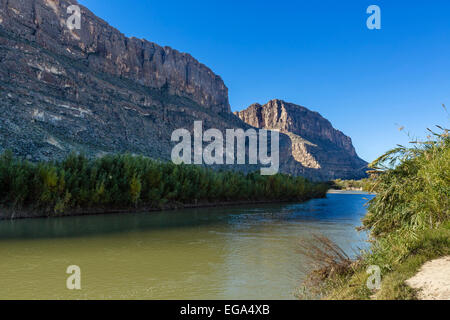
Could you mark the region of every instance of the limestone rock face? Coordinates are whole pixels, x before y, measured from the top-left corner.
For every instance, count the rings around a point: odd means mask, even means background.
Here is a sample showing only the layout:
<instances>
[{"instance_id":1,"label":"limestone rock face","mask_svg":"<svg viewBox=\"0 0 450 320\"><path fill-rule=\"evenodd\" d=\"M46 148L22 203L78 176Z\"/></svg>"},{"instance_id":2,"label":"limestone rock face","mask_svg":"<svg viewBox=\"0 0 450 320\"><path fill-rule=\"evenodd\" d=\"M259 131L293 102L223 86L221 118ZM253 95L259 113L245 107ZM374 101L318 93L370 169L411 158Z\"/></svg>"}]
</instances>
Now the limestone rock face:
<instances>
[{"instance_id":1,"label":"limestone rock face","mask_svg":"<svg viewBox=\"0 0 450 320\"><path fill-rule=\"evenodd\" d=\"M125 153L140 154L163 160L169 160L174 142L170 141L174 129L185 128L192 131L194 121L203 120L204 129L215 128L220 130L241 128L245 130L254 126L262 128L276 128L283 132L280 136L280 171L317 180L361 177L363 162L356 155L350 139L332 128L331 124L317 114L276 101L271 108L255 106L237 116L231 114L227 89L220 77L189 55L145 40L128 38L89 11L81 5L81 29L70 30L66 22L70 15L66 9L71 5L77 5L76 0L0 0L0 153L9 148L17 155L32 161L61 159L73 151L82 152L91 158L111 153ZM251 166L236 166L228 168L247 171L259 169Z\"/></svg>"},{"instance_id":2,"label":"limestone rock face","mask_svg":"<svg viewBox=\"0 0 450 320\"><path fill-rule=\"evenodd\" d=\"M291 140L291 153L293 158L305 168L316 169L318 175L323 174L330 177L344 176L357 178L364 177L367 163L358 157L352 143L351 139L338 130L334 129L330 122L321 116L319 113L311 111L304 107L278 100L273 100L264 105L254 104L243 111L234 113L243 121L252 126L259 128L277 130L289 136Z\"/></svg>"},{"instance_id":3,"label":"limestone rock face","mask_svg":"<svg viewBox=\"0 0 450 320\"><path fill-rule=\"evenodd\" d=\"M230 113L227 89L222 80L208 68L187 54L143 40L129 39L81 5L81 30L70 30L67 26L67 7L78 2L72 0L0 0L0 150L11 149L15 154L34 160L60 159L72 151L82 151L91 157L112 152L127 152L143 154L160 159L170 159L171 145L171 134L176 128L193 127L193 120L203 120L206 125L222 128L226 124L240 127L244 124Z\"/></svg>"},{"instance_id":4,"label":"limestone rock face","mask_svg":"<svg viewBox=\"0 0 450 320\"><path fill-rule=\"evenodd\" d=\"M214 110L218 112L231 112L228 100L228 90L219 76L215 75L211 70L186 53L181 53L168 47L163 47L151 42L134 38L128 38L85 8L81 6L81 30L70 30L67 25L67 20L72 15L67 12L69 5L79 5L75 0L1 0L0 5L0 14L1 26L4 31L11 32L25 40L32 42L53 53L70 60L75 60L82 63L91 70L127 79L145 87L156 89L166 88L170 94L189 98L200 105ZM49 72L54 67L53 75L65 75L63 68L48 62ZM45 69L46 65L41 64L37 61L26 61L30 66L37 68L41 67Z\"/></svg>"}]
</instances>

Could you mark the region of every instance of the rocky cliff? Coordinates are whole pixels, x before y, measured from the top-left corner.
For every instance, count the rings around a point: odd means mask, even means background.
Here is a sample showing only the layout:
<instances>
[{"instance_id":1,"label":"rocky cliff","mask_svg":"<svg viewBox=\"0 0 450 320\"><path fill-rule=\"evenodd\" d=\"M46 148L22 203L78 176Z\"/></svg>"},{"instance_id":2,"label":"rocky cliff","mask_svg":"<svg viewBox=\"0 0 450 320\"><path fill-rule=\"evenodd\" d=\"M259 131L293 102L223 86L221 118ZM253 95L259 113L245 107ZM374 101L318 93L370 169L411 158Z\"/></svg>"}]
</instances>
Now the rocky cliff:
<instances>
[{"instance_id":1,"label":"rocky cliff","mask_svg":"<svg viewBox=\"0 0 450 320\"><path fill-rule=\"evenodd\" d=\"M243 121L252 126L259 128L278 130L290 137L292 150L291 151L292 157L304 167L317 170L317 174L323 174L330 177L344 176L349 177L353 175L356 178L364 176L367 163L358 157L352 143L351 139L338 130L334 129L331 123L316 112L311 111L304 107L278 100L273 100L264 105L254 104L243 111L234 113Z\"/></svg>"},{"instance_id":2,"label":"rocky cliff","mask_svg":"<svg viewBox=\"0 0 450 320\"><path fill-rule=\"evenodd\" d=\"M16 154L32 161L60 159L73 151L82 152L93 157L111 153L127 152L146 155L158 159L169 160L173 144L170 140L173 130L180 128L192 129L194 121L202 119L205 129L250 128L250 125L265 127L265 122L242 121L230 112L227 89L222 80L208 68L187 54L143 40L128 38L89 11L81 5L81 28L72 30L67 27L67 7L78 2L74 0L0 0L0 152L9 148ZM304 175L313 179L352 178L362 176L358 166L343 156L333 157L348 152L348 159L357 159L350 141L321 123L315 124L316 118L307 118L314 122L307 124L295 119L300 113L288 117L300 130L295 137L296 127L283 127L280 143L281 152L280 167L282 172ZM316 143L322 151L317 153L310 143ZM297 139L305 139L309 142L296 143ZM255 169L241 166L239 170ZM281 122L273 118L272 123ZM330 154L326 150L330 145Z\"/></svg>"},{"instance_id":3,"label":"rocky cliff","mask_svg":"<svg viewBox=\"0 0 450 320\"><path fill-rule=\"evenodd\" d=\"M67 8L73 4L79 5L75 0L0 0L0 14L1 24L5 31L10 31L23 39L37 44L43 49L71 60L81 61L91 70L131 80L143 86L156 89L167 88L169 94L190 98L201 106L206 107L219 111L229 112L228 93L227 89L220 77L186 53L181 53L168 47L161 47L151 42L134 38L128 38L85 8L81 6L81 29L70 30L67 25L67 21L70 16L67 12ZM67 71L54 60L38 61L34 59L27 59L27 65L34 70L62 76L66 76Z\"/></svg>"},{"instance_id":4,"label":"rocky cliff","mask_svg":"<svg viewBox=\"0 0 450 320\"><path fill-rule=\"evenodd\" d=\"M111 152L128 152L141 153L154 157L168 159L170 154L170 137L173 130L199 119L220 128L224 121L221 117L231 118L227 89L222 80L208 68L187 54L143 40L129 39L81 6L81 30L70 30L67 26L67 8L77 2L70 0L0 0L0 91L2 98L0 102L0 149L9 149L32 160L57 159L74 150L82 150L91 156Z\"/></svg>"}]
</instances>

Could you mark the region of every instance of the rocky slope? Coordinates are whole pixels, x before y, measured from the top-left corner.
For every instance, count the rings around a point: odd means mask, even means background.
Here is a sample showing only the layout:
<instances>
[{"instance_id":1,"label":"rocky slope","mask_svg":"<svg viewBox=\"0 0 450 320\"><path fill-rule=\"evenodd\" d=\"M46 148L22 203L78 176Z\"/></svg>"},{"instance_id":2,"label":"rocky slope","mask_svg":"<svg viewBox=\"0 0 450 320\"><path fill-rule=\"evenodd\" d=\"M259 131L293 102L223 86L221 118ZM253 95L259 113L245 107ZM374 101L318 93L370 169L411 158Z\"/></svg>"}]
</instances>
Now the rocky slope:
<instances>
[{"instance_id":1,"label":"rocky slope","mask_svg":"<svg viewBox=\"0 0 450 320\"><path fill-rule=\"evenodd\" d=\"M235 113L239 118L248 124L257 128L272 129L278 130L282 133L286 134L291 140L293 158L305 168L315 169L319 172L331 177L344 176L349 177L353 175L356 177L363 177L367 163L358 157L352 143L351 139L338 130L334 129L330 122L324 118L317 112L313 112L304 107L278 100L273 100L264 105L254 104L243 111Z\"/></svg>"},{"instance_id":2,"label":"rocky slope","mask_svg":"<svg viewBox=\"0 0 450 320\"><path fill-rule=\"evenodd\" d=\"M60 159L72 151L82 151L90 156L100 156L108 153L129 152L165 160L169 160L173 144L170 140L173 130L180 128L192 129L195 120L203 120L205 128L249 128L251 124L261 126L260 122L247 124L231 113L227 89L223 81L208 68L187 54L143 40L128 38L89 11L81 5L81 30L70 30L66 23L69 16L66 9L73 4L77 4L76 0L0 0L0 152L10 148L15 154L33 161L41 160ZM312 143L316 142L314 130L322 128L311 125L307 135L293 136L294 127L284 131L289 135L280 135L281 172L304 175L313 179L354 178L361 176L360 163L354 163L342 156L334 158L336 154L348 152L348 159L357 159L350 141L341 137L332 143L319 145L323 152L317 152L305 142L290 144L297 139L306 139ZM318 132L321 138L334 132ZM253 170L253 167L237 167L241 170ZM330 154L325 153L331 145ZM329 166L324 163L335 163Z\"/></svg>"},{"instance_id":3,"label":"rocky slope","mask_svg":"<svg viewBox=\"0 0 450 320\"><path fill-rule=\"evenodd\" d=\"M227 89L222 80L209 69L187 54L143 40L129 39L81 6L81 30L69 30L66 25L67 7L77 1L61 0L0 0L0 90L2 95L0 123L0 145L34 160L60 157L72 150L84 149L88 153L122 152L129 151L167 159L170 153L168 146L172 129L184 126L196 119L203 119L219 127L217 118L222 114L230 116Z\"/></svg>"}]
</instances>

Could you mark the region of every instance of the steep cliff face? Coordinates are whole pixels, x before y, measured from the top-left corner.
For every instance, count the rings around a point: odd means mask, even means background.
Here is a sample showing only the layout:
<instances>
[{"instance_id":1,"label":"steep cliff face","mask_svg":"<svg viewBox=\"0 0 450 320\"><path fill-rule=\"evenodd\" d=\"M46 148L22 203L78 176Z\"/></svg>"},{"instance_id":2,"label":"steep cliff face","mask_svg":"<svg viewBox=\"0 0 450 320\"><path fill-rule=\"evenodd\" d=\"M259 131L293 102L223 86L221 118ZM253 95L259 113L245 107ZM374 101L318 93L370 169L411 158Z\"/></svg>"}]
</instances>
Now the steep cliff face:
<instances>
[{"instance_id":1,"label":"steep cliff face","mask_svg":"<svg viewBox=\"0 0 450 320\"><path fill-rule=\"evenodd\" d=\"M322 117L319 113L308 110L307 108L276 99L270 101L263 106L256 104L252 105L244 111L236 113L242 120L255 127L260 128L277 129L281 132L288 133L290 132L298 135L312 142L318 141L322 142L326 142L344 150L352 156L357 156L350 138L338 130L334 129L331 123L326 119Z\"/></svg>"},{"instance_id":2,"label":"steep cliff face","mask_svg":"<svg viewBox=\"0 0 450 320\"><path fill-rule=\"evenodd\" d=\"M278 100L273 100L264 105L254 104L243 111L234 113L242 120L253 127L268 129L276 129L290 137L292 148L291 153L293 158L304 167L317 170L317 174L322 174L332 177L341 176L359 178L365 175L364 171L367 165L367 163L358 157L352 143L351 139L338 130L334 129L330 122L321 116L319 113L311 111L304 107Z\"/></svg>"},{"instance_id":3,"label":"steep cliff face","mask_svg":"<svg viewBox=\"0 0 450 320\"><path fill-rule=\"evenodd\" d=\"M0 15L1 25L4 30L29 41L34 42L41 47L68 59L81 62L92 70L131 80L143 86L155 89L166 88L170 94L189 98L200 105L221 112L230 112L227 89L220 77L216 75L208 68L200 63L188 54L179 52L168 47L161 47L151 42L134 38L128 38L81 6L81 29L70 30L67 26L67 19L71 16L67 12L67 8L73 4L79 5L73 0L1 0L0 5ZM64 67L53 64L49 61L37 61L29 60L28 65L54 75L65 75Z\"/></svg>"},{"instance_id":4,"label":"steep cliff face","mask_svg":"<svg viewBox=\"0 0 450 320\"><path fill-rule=\"evenodd\" d=\"M194 121L203 120L204 129L215 128L220 130L242 128L247 130L250 126L278 128L285 133L280 135L280 171L319 180L360 177L362 172L355 163L356 155L349 139L333 129L329 123L318 115L304 117L305 122L296 120L305 111L278 106L269 109L271 113L266 114L261 106L252 108L241 114L244 122L230 112L227 89L222 80L209 69L187 54L143 40L128 38L81 6L81 30L71 30L67 27L68 9L76 0L0 0L0 152L7 149L31 161L60 159L73 151L82 152L92 157L113 153L131 152L169 161L172 148L171 135L175 129L184 128L192 130ZM246 171L259 169L251 166L236 166L231 168Z\"/></svg>"},{"instance_id":5,"label":"steep cliff face","mask_svg":"<svg viewBox=\"0 0 450 320\"><path fill-rule=\"evenodd\" d=\"M0 0L0 127L0 150L9 149L31 160L59 159L72 151L82 151L93 156L113 152L141 153L155 158L170 159L171 144L170 139L172 131L177 128L192 126L194 120L204 120L205 125L220 128L230 125L242 126L241 122L230 113L227 89L222 80L209 69L187 54L143 40L129 39L81 6L81 30L70 30L67 26L67 7L77 2L70 0Z\"/></svg>"}]
</instances>

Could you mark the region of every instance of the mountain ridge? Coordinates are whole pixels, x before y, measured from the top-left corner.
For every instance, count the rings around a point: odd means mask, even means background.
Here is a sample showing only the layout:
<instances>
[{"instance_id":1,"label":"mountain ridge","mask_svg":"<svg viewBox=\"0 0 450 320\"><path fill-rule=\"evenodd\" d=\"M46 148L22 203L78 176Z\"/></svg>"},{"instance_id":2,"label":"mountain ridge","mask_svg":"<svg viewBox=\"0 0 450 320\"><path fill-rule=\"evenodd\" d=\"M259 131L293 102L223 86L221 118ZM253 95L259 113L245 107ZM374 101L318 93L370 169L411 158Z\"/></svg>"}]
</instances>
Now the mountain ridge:
<instances>
[{"instance_id":1,"label":"mountain ridge","mask_svg":"<svg viewBox=\"0 0 450 320\"><path fill-rule=\"evenodd\" d=\"M289 136L292 144L292 157L305 167L315 169L323 169L332 172L345 170L359 172L361 178L365 175L364 171L367 166L367 162L359 158L353 145L352 139L333 127L330 121L321 116L318 112L312 111L305 107L277 99L273 99L264 105L257 103L253 104L246 109L235 113L234 114L251 126L262 129L277 130ZM335 163L337 159L339 163Z\"/></svg>"},{"instance_id":2,"label":"mountain ridge","mask_svg":"<svg viewBox=\"0 0 450 320\"><path fill-rule=\"evenodd\" d=\"M63 158L72 152L82 152L92 158L111 153L135 153L166 161L170 160L172 146L171 135L175 129L184 128L192 130L194 121L202 119L205 129L216 128L223 131L230 128L248 129L252 127L231 112L227 88L220 77L189 54L179 52L169 47L162 47L149 41L126 37L116 29L81 5L81 30L70 30L65 26L66 10L69 5L78 4L76 0L45 0L11 1L1 0L0 6L0 93L5 98L0 101L0 150L11 149L14 153L31 161L56 160ZM317 180L362 177L362 170L353 170L345 164L341 169L338 164L331 170L312 165L323 157L327 158L325 152L320 153L318 159L313 155L303 164L295 159L296 155L309 150L305 144L292 143L297 138L288 136L294 132L280 133L280 171ZM243 166L229 167L247 172L256 168Z\"/></svg>"}]
</instances>

